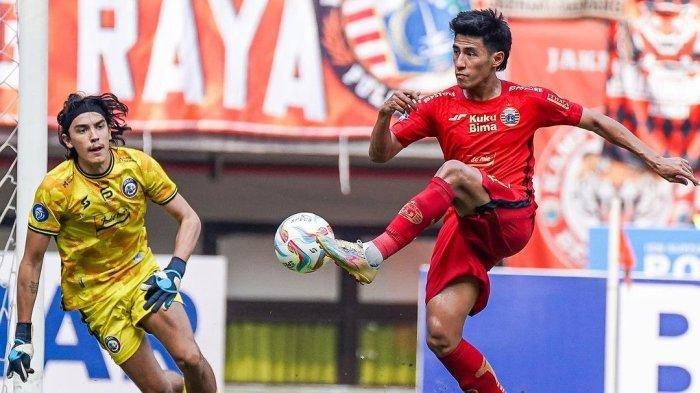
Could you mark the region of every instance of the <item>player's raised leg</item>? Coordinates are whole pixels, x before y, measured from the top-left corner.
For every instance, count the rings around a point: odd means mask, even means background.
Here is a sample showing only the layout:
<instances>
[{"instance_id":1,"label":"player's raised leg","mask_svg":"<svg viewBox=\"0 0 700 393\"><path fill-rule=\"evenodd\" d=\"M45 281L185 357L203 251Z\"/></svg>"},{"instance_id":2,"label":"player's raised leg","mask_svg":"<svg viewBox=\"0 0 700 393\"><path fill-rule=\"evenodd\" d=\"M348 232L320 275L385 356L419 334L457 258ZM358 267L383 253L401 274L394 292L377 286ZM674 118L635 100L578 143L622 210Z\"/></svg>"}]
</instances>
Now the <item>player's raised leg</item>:
<instances>
[{"instance_id":1,"label":"player's raised leg","mask_svg":"<svg viewBox=\"0 0 700 393\"><path fill-rule=\"evenodd\" d=\"M450 206L454 205L460 215L473 214L476 207L486 204L490 201L490 197L482 185L482 175L480 171L457 160L449 160L443 164L425 188L402 207L398 214L390 223L383 233L368 243L355 243L327 237L319 237L319 243L334 261L362 283L370 283L376 275L381 262L403 248L429 226L440 220Z\"/></svg>"},{"instance_id":2,"label":"player's raised leg","mask_svg":"<svg viewBox=\"0 0 700 393\"><path fill-rule=\"evenodd\" d=\"M496 378L495 374L487 360L477 349L462 338L462 334L465 322L478 297L480 289L480 284L478 280L472 277L465 277L455 281L430 300L426 306L427 344L458 382L462 390L466 392L491 393L501 393L506 392Z\"/></svg>"},{"instance_id":3,"label":"player's raised leg","mask_svg":"<svg viewBox=\"0 0 700 393\"><path fill-rule=\"evenodd\" d=\"M190 393L212 393L217 391L216 382L212 368L204 357L194 339L194 335L186 313L182 304L174 301L168 310L161 309L157 312L146 315L138 324L148 332L156 336L176 362L184 376L186 391Z\"/></svg>"},{"instance_id":4,"label":"player's raised leg","mask_svg":"<svg viewBox=\"0 0 700 393\"><path fill-rule=\"evenodd\" d=\"M128 359L120 365L123 370L142 392L155 393L182 393L184 385L182 377L170 372L163 370L155 358L153 351L147 339L143 339L137 351Z\"/></svg>"}]
</instances>

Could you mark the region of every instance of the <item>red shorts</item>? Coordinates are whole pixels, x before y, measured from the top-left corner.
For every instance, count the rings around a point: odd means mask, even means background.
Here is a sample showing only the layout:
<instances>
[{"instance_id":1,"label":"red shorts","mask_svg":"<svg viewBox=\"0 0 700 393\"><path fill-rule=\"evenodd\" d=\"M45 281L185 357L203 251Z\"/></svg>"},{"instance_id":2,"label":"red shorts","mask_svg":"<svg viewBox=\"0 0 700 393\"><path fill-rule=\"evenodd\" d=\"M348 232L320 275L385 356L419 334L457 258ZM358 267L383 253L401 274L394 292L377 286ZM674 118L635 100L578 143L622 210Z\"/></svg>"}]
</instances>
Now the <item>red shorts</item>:
<instances>
[{"instance_id":1,"label":"red shorts","mask_svg":"<svg viewBox=\"0 0 700 393\"><path fill-rule=\"evenodd\" d=\"M531 236L534 226L534 218L537 205L522 194L514 191L482 172L483 179L482 184L492 201L479 209L477 214L460 218L453 207L445 215L444 223L438 235L431 259L426 288L426 303L452 282L463 277L474 277L481 282L481 291L469 315L475 315L486 307L490 291L490 284L487 272L501 259L512 255L524 248Z\"/></svg>"}]
</instances>

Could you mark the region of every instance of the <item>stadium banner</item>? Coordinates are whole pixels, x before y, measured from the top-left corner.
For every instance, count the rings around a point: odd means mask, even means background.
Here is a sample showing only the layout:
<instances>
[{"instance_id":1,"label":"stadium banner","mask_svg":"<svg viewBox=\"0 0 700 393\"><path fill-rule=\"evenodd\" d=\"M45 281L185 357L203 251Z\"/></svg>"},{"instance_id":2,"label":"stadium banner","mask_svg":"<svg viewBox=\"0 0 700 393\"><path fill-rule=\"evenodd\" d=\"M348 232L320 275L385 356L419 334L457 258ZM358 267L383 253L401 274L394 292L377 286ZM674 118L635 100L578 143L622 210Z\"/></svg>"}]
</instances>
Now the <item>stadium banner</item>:
<instances>
[{"instance_id":1,"label":"stadium banner","mask_svg":"<svg viewBox=\"0 0 700 393\"><path fill-rule=\"evenodd\" d=\"M559 2L488 0L403 1L377 2L362 0L210 0L204 1L172 0L116 1L104 0L50 0L49 85L49 120L52 125L67 93L78 90L90 93L112 91L130 106L129 122L136 130L167 133L211 133L304 139L368 138L378 109L392 89L409 88L428 94L455 84L451 60L452 36L447 24L458 10L494 6L509 14L513 43L509 66L502 76L519 84L544 86L573 101L605 111L625 124L660 152L688 157L698 169L700 149L700 72L698 3L677 1L568 0ZM535 140L535 183L540 208L532 241L521 253L507 260L508 266L581 268L588 264L588 228L607 223L607 205L614 194L627 194L632 204L625 218L635 224L673 225L688 222L693 213L700 211L700 196L694 188L665 183L593 134L569 127L538 130ZM17 81L16 63L3 56L15 52L17 43L0 30L0 66L12 75L0 85L0 106L13 108ZM547 2L546 18L531 18L525 10L540 10ZM0 125L14 126L15 116L0 118ZM0 4L0 12L12 12L9 4ZM611 18L622 10L622 22ZM584 15L606 16L594 20Z\"/></svg>"},{"instance_id":2,"label":"stadium banner","mask_svg":"<svg viewBox=\"0 0 700 393\"><path fill-rule=\"evenodd\" d=\"M507 392L602 392L604 384L605 308L606 280L602 272L577 270L494 268L490 274L492 289L488 307L475 317L469 318L463 336L485 355ZM700 360L692 349L700 345L700 330L695 328L700 322L700 311L696 305L700 293L700 281L680 280L635 280L631 286L621 286L618 352L618 391L623 393L694 392L700 388ZM426 345L424 318L419 319L417 387L418 393L461 393L456 382ZM421 287L425 285L428 267L423 267L420 277ZM419 300L419 315L425 315L424 297Z\"/></svg>"},{"instance_id":3,"label":"stadium banner","mask_svg":"<svg viewBox=\"0 0 700 393\"><path fill-rule=\"evenodd\" d=\"M632 252L634 266L632 271L636 274L646 278L658 278L658 277L700 280L700 231L693 229L673 229L625 228L624 233ZM604 227L595 227L590 229L590 259L588 267L595 270L607 270L608 229Z\"/></svg>"},{"instance_id":4,"label":"stadium banner","mask_svg":"<svg viewBox=\"0 0 700 393\"><path fill-rule=\"evenodd\" d=\"M377 110L393 88L412 88L428 94L455 84L452 68L452 36L447 23L460 10L488 5L467 0L375 2L360 0L265 0L247 1L211 0L206 1L156 0L115 2L108 0L50 0L49 83L49 111L51 125L69 91L83 91L89 93L112 91L130 107L129 121L136 129L157 132L202 132L304 138L368 137ZM600 34L561 21L549 27L561 32L536 41L538 45L547 48L560 37L574 37L574 43L598 40L599 45L607 44ZM569 65L572 53L559 53L564 67L598 67L601 59L590 59L587 53L573 53L575 66ZM17 75L15 71L5 84L0 84L0 104L11 105L9 90L17 87ZM533 67L532 61L544 58L530 52L525 62L512 61L510 65L526 70ZM10 34L0 36L8 55L16 50L17 43ZM527 37L520 38L513 19L515 45L531 46ZM16 69L17 64L6 57L0 57L0 68ZM567 77L573 91L590 89ZM3 11L12 14L11 5L2 3ZM13 119L7 118L3 123L10 125ZM589 20L588 25L603 23Z\"/></svg>"},{"instance_id":5,"label":"stadium banner","mask_svg":"<svg viewBox=\"0 0 700 393\"><path fill-rule=\"evenodd\" d=\"M67 393L87 391L110 393L139 392L137 388L111 359L108 353L101 347L82 322L79 311L64 312L61 307L60 274L60 260L57 253L47 253L44 261L42 278L45 289L45 350L44 389L53 393ZM187 275L182 284L181 293L185 304L185 308L195 332L195 338L202 352L214 370L219 391L223 391L223 377L225 341L226 257L193 255L189 260ZM161 365L169 370L177 370L177 366L162 345L154 337L149 335L150 342ZM4 323L0 327L0 345L4 346L7 338L7 319L3 319ZM162 266L167 265L171 256L157 255L157 261Z\"/></svg>"},{"instance_id":6,"label":"stadium banner","mask_svg":"<svg viewBox=\"0 0 700 393\"><path fill-rule=\"evenodd\" d=\"M688 158L697 175L700 170L700 75L696 70L700 68L700 6L695 2L657 1L627 1L622 21L576 19L564 22L549 20L517 20L512 25L514 38L513 57L525 50L509 72L513 79L523 83L541 83L565 97L602 111L624 124L659 153ZM694 214L700 213L700 195L696 187L669 183L653 174L636 157L603 141L592 133L568 127L539 130L535 140L536 155L535 184L539 206L536 227L530 244L520 253L507 261L508 266L582 268L588 265L588 228L606 225L611 198L617 195L624 200L623 220L633 226L689 226ZM570 24L570 29L555 27L557 23ZM558 33L546 36L547 25ZM541 58L547 58L547 65L543 67ZM578 25L591 24L579 30Z\"/></svg>"},{"instance_id":7,"label":"stadium banner","mask_svg":"<svg viewBox=\"0 0 700 393\"><path fill-rule=\"evenodd\" d=\"M623 11L626 0L560 0L556 1L544 0L482 0L481 3L484 7L495 8L499 10L509 17L516 18L530 18L537 19L560 18L619 18L623 15Z\"/></svg>"}]
</instances>

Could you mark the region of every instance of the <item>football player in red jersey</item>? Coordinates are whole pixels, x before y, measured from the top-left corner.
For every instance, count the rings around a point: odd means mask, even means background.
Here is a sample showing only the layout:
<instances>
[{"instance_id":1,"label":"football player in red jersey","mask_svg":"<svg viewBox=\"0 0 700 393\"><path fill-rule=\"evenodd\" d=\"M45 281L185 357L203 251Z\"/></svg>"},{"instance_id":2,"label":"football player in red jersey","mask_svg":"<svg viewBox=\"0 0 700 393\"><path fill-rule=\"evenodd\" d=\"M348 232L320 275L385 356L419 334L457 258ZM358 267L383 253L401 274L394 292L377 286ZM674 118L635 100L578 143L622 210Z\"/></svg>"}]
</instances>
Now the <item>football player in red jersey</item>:
<instances>
[{"instance_id":1,"label":"football player in red jersey","mask_svg":"<svg viewBox=\"0 0 700 393\"><path fill-rule=\"evenodd\" d=\"M619 123L600 113L569 101L544 88L518 85L498 78L495 72L505 69L511 46L511 32L503 16L492 10L474 10L460 13L449 23L454 35L453 56L457 85L424 98L416 91L397 91L381 106L371 137L369 156L374 162L386 162L414 141L427 137L437 137L446 161L425 188L406 204L381 235L367 243L355 243L319 236L319 243L334 261L362 283L372 283L382 262L408 244L427 227L444 216L444 223L438 235L431 260L426 291L427 344L466 392L490 393L504 391L489 364L479 351L461 337L466 317L482 311L488 301L490 286L487 271L503 258L515 254L527 244L533 230L536 206L532 181L534 169L533 136L538 128L557 125L577 126L594 132L611 142L636 154L656 173L670 182L698 184L687 161L679 157L669 158L660 156ZM395 110L403 113L402 118L391 127L390 120Z\"/></svg>"}]
</instances>

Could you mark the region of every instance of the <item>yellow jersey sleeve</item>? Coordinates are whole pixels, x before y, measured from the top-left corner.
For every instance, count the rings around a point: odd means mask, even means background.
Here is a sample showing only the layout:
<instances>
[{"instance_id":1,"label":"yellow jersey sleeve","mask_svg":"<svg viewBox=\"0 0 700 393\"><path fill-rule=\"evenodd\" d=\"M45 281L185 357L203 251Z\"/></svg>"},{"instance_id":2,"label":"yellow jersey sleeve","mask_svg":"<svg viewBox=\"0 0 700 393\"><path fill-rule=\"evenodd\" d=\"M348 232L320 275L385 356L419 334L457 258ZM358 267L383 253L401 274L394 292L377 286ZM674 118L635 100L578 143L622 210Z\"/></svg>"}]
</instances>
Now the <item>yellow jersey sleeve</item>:
<instances>
[{"instance_id":1,"label":"yellow jersey sleeve","mask_svg":"<svg viewBox=\"0 0 700 393\"><path fill-rule=\"evenodd\" d=\"M154 202L161 205L168 204L177 194L178 190L176 184L171 180L158 162L147 154L140 152L139 157L139 161L143 177L142 182L146 196Z\"/></svg>"},{"instance_id":2,"label":"yellow jersey sleeve","mask_svg":"<svg viewBox=\"0 0 700 393\"><path fill-rule=\"evenodd\" d=\"M61 228L60 218L62 209L61 204L65 199L60 183L46 176L36 191L33 205L29 215L28 225L31 230L50 236L57 236Z\"/></svg>"}]
</instances>

